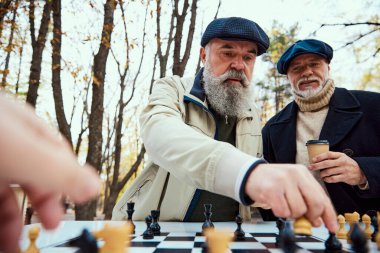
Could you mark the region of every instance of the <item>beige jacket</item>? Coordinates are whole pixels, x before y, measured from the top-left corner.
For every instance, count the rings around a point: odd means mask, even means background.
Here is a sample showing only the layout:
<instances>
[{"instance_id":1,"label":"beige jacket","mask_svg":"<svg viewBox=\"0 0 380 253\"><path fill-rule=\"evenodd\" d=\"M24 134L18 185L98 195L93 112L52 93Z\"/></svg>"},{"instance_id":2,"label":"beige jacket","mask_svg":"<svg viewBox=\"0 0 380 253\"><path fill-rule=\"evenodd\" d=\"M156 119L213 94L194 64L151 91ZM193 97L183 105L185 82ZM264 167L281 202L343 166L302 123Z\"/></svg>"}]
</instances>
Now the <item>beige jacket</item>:
<instances>
[{"instance_id":1,"label":"beige jacket","mask_svg":"<svg viewBox=\"0 0 380 253\"><path fill-rule=\"evenodd\" d=\"M149 158L147 165L126 191L114 207L112 219L117 220L126 219L127 202L131 201L135 202L134 220L143 220L152 210L157 208L164 187L168 172L171 172L162 201L160 221L182 221L185 216L197 188L228 196L240 202L238 194L242 176L241 168L248 167L255 162L262 156L262 149L261 128L259 122L259 114L257 108L253 106L248 112L246 116L238 119L236 130L236 148L228 143L217 141L214 138L216 131L215 121L212 115L208 110L207 103L195 96L193 90L194 78L188 79L175 76L163 78L155 82L152 93L149 98L149 102L142 114L140 120L142 131L142 136ZM250 220L250 212L248 207L240 205L240 213L245 220Z\"/></svg>"}]
</instances>

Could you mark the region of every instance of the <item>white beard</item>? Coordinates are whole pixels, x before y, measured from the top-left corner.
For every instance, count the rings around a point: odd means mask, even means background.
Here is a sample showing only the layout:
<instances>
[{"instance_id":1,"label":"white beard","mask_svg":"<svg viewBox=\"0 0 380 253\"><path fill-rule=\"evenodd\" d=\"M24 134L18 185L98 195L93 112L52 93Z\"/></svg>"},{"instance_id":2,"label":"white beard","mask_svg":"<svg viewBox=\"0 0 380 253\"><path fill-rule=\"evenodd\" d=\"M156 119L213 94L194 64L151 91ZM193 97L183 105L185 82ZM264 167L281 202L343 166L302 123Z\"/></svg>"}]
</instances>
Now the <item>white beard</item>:
<instances>
[{"instance_id":1,"label":"white beard","mask_svg":"<svg viewBox=\"0 0 380 253\"><path fill-rule=\"evenodd\" d=\"M215 111L221 115L225 115L238 117L243 116L250 107L253 96L251 86L249 81L243 72L239 72L235 70L230 70L216 78L212 72L211 67L206 59L203 75L204 87L208 102ZM240 78L242 81L241 85L231 84L225 81L230 78Z\"/></svg>"},{"instance_id":2,"label":"white beard","mask_svg":"<svg viewBox=\"0 0 380 253\"><path fill-rule=\"evenodd\" d=\"M293 95L296 96L304 98L307 98L312 97L316 95L320 92L321 92L327 81L328 79L329 81L329 73L328 69L326 69L325 74L325 80L323 80L319 78L314 76L307 78L302 78L295 84L292 83L291 86L292 90L291 90ZM319 86L316 88L311 88L311 87L307 89L302 91L298 88L301 82L305 82L306 81L317 81L319 82Z\"/></svg>"}]
</instances>

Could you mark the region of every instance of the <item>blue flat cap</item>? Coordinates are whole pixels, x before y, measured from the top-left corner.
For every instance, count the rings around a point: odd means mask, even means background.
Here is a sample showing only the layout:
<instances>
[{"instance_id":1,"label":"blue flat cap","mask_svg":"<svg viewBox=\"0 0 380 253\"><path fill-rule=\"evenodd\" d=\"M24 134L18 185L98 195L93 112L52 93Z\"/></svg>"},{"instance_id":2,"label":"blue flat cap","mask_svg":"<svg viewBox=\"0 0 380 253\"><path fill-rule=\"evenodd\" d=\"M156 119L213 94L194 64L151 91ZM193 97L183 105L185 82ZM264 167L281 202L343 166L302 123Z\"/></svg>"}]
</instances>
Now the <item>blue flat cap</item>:
<instances>
[{"instance_id":1,"label":"blue flat cap","mask_svg":"<svg viewBox=\"0 0 380 253\"><path fill-rule=\"evenodd\" d=\"M305 40L300 40L288 48L282 55L277 63L277 69L280 74L286 74L291 61L296 57L303 54L316 54L321 56L326 59L329 64L333 56L333 50L331 46L324 42L319 40L311 39L307 39Z\"/></svg>"},{"instance_id":2,"label":"blue flat cap","mask_svg":"<svg viewBox=\"0 0 380 253\"><path fill-rule=\"evenodd\" d=\"M226 40L238 40L251 41L256 43L258 47L258 55L265 53L269 46L269 39L267 35L264 31L259 25L254 22L250 20L238 17L230 17L228 18L221 18L213 20L207 27L202 37L201 42L201 46L205 47L209 41L215 38Z\"/></svg>"}]
</instances>

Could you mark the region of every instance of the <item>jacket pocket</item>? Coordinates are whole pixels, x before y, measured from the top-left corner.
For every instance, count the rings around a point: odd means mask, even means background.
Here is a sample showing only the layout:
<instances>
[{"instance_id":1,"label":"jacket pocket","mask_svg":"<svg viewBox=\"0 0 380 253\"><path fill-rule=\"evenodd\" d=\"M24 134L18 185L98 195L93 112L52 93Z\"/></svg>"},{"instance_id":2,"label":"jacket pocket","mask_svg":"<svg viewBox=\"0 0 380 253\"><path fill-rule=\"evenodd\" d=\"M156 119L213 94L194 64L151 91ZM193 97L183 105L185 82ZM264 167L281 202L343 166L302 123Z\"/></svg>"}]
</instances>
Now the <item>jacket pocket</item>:
<instances>
[{"instance_id":1,"label":"jacket pocket","mask_svg":"<svg viewBox=\"0 0 380 253\"><path fill-rule=\"evenodd\" d=\"M132 202L136 203L135 208L136 210L138 203L142 203L142 199L149 195L149 191L150 191L157 174L158 166L152 163L152 165L145 168L129 187L125 192L119 201L121 205L119 205L119 210L125 214L127 209L127 203Z\"/></svg>"},{"instance_id":2,"label":"jacket pocket","mask_svg":"<svg viewBox=\"0 0 380 253\"><path fill-rule=\"evenodd\" d=\"M258 158L262 158L263 154L261 153L263 152L262 147L262 138L261 134L256 134L246 133L244 134L240 134L237 139L237 145L239 149L246 153Z\"/></svg>"}]
</instances>

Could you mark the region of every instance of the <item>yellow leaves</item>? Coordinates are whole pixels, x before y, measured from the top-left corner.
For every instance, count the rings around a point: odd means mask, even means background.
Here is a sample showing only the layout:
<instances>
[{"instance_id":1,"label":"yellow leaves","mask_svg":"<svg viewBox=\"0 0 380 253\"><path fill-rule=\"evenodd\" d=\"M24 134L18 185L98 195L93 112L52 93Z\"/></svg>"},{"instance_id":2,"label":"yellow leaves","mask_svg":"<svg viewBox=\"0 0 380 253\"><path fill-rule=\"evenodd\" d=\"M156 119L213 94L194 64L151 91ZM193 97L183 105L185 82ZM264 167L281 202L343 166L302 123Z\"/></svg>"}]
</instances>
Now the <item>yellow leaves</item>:
<instances>
[{"instance_id":1,"label":"yellow leaves","mask_svg":"<svg viewBox=\"0 0 380 253\"><path fill-rule=\"evenodd\" d=\"M10 71L8 70L10 69L5 69L7 70L0 70L0 74L4 75L8 75Z\"/></svg>"},{"instance_id":2,"label":"yellow leaves","mask_svg":"<svg viewBox=\"0 0 380 253\"><path fill-rule=\"evenodd\" d=\"M56 64L52 65L52 70L55 70L60 69L61 64L60 66L60 64Z\"/></svg>"},{"instance_id":3,"label":"yellow leaves","mask_svg":"<svg viewBox=\"0 0 380 253\"><path fill-rule=\"evenodd\" d=\"M93 84L97 85L95 86L100 86L101 85L101 81L94 75L93 76Z\"/></svg>"}]
</instances>

